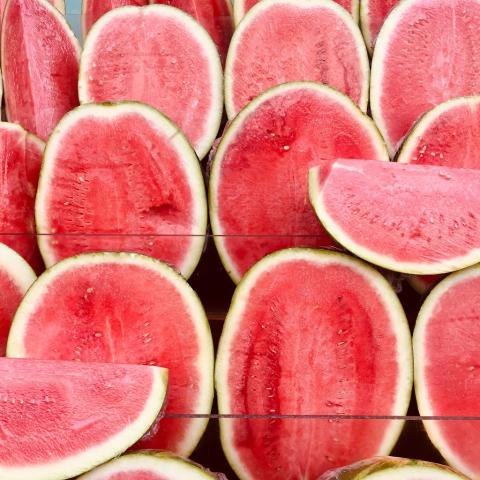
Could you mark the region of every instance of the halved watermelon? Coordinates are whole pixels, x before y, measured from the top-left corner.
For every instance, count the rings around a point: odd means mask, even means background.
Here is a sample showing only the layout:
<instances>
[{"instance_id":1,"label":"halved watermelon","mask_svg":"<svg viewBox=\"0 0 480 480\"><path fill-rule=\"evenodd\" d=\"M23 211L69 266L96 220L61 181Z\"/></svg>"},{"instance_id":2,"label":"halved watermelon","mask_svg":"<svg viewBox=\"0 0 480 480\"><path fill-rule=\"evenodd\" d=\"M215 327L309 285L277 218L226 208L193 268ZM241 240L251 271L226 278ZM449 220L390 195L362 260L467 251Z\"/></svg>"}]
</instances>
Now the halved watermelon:
<instances>
[{"instance_id":1,"label":"halved watermelon","mask_svg":"<svg viewBox=\"0 0 480 480\"><path fill-rule=\"evenodd\" d=\"M185 280L165 265L151 258L132 254L98 253L73 257L59 263L40 276L22 301L14 320L8 342L8 356L32 358L159 365L169 368L170 373L166 413L200 415L210 413L213 395L213 345L207 318L198 297ZM209 418L165 418L157 432L144 442L142 446L167 450L188 456L200 440Z\"/></svg>"},{"instance_id":2,"label":"halved watermelon","mask_svg":"<svg viewBox=\"0 0 480 480\"><path fill-rule=\"evenodd\" d=\"M0 439L0 478L11 480L58 480L74 477L120 454L142 436L156 420L162 407L167 385L167 370L161 368L135 365L89 364L70 362L46 361L0 358L0 416L1 420Z\"/></svg>"},{"instance_id":3,"label":"halved watermelon","mask_svg":"<svg viewBox=\"0 0 480 480\"><path fill-rule=\"evenodd\" d=\"M79 83L79 95L81 103L129 100L136 100L153 106L166 115L181 128L201 159L206 155L214 141L219 128L223 110L222 69L219 55L215 45L205 29L189 15L176 8L164 5L151 5L146 7L124 7L115 9L103 16L91 30L85 42L81 60Z\"/></svg>"},{"instance_id":4,"label":"halved watermelon","mask_svg":"<svg viewBox=\"0 0 480 480\"><path fill-rule=\"evenodd\" d=\"M36 278L35 273L20 255L0 242L0 347L0 356L4 356L6 351L7 338L12 320L17 308L26 292Z\"/></svg>"},{"instance_id":5,"label":"halved watermelon","mask_svg":"<svg viewBox=\"0 0 480 480\"><path fill-rule=\"evenodd\" d=\"M101 251L126 251L142 253L167 262L187 277L193 272L202 254L207 226L206 194L201 170L195 154L183 135L168 119L149 106L132 102L104 105L89 104L77 108L65 116L57 126L46 147L36 202L36 219L41 252L46 264L50 266L62 259L79 253Z\"/></svg>"},{"instance_id":6,"label":"halved watermelon","mask_svg":"<svg viewBox=\"0 0 480 480\"><path fill-rule=\"evenodd\" d=\"M340 418L345 415L405 415L409 403L412 379L411 341L408 325L400 303L387 281L377 272L362 262L340 253L305 249L288 249L270 255L259 262L246 274L237 288L227 315L217 355L216 380L219 414L235 416L220 419L221 441L228 460L241 479L282 480L289 478L315 479L327 470L371 456L388 453L393 447L400 433L403 422L396 420L357 420Z\"/></svg>"},{"instance_id":7,"label":"halved watermelon","mask_svg":"<svg viewBox=\"0 0 480 480\"><path fill-rule=\"evenodd\" d=\"M384 268L405 273L422 274L439 274L461 269L480 261L480 171L427 165L402 165L397 163L362 160L339 160L333 164L328 162L311 170L309 189L311 202L322 224L333 237L346 248L360 257Z\"/></svg>"},{"instance_id":8,"label":"halved watermelon","mask_svg":"<svg viewBox=\"0 0 480 480\"><path fill-rule=\"evenodd\" d=\"M210 175L210 218L215 242L224 266L235 282L256 262L267 254L280 249L295 246L332 247L336 244L318 222L308 200L308 169L323 159L333 159L339 156L354 158L374 158L388 161L388 154L378 131L371 120L357 108L349 98L326 86L307 82L297 82L272 88L250 103L234 120L226 131L216 151Z\"/></svg>"},{"instance_id":9,"label":"halved watermelon","mask_svg":"<svg viewBox=\"0 0 480 480\"><path fill-rule=\"evenodd\" d=\"M62 14L46 0L9 0L4 14L2 30L1 55L7 117L10 122L19 123L29 131L46 140L61 117L78 104L77 86L80 50L79 44Z\"/></svg>"},{"instance_id":10,"label":"halved watermelon","mask_svg":"<svg viewBox=\"0 0 480 480\"><path fill-rule=\"evenodd\" d=\"M360 0L360 23L363 36L369 53L372 54L380 30L386 18L392 9L397 4L399 0Z\"/></svg>"},{"instance_id":11,"label":"halved watermelon","mask_svg":"<svg viewBox=\"0 0 480 480\"><path fill-rule=\"evenodd\" d=\"M43 268L43 263L38 249L35 231L34 204L42 158L45 145L39 138L29 133L18 125L0 121L0 242L4 243L16 251L39 273Z\"/></svg>"},{"instance_id":12,"label":"halved watermelon","mask_svg":"<svg viewBox=\"0 0 480 480\"><path fill-rule=\"evenodd\" d=\"M231 120L247 104L257 96L269 88L286 82L308 80L327 84L348 95L366 112L368 99L369 65L367 52L360 30L350 15L341 7L331 0L265 0L254 6L240 23L233 36L227 58L225 70L225 103L228 116Z\"/></svg>"},{"instance_id":13,"label":"halved watermelon","mask_svg":"<svg viewBox=\"0 0 480 480\"><path fill-rule=\"evenodd\" d=\"M480 90L480 64L471 60L480 57L480 0L460 0L453 2L449 0L406 0L399 3L388 16L378 36L372 61L371 82L371 108L374 119L385 139L392 155L396 152L403 138L420 116L435 106L453 97L478 94Z\"/></svg>"},{"instance_id":14,"label":"halved watermelon","mask_svg":"<svg viewBox=\"0 0 480 480\"><path fill-rule=\"evenodd\" d=\"M167 452L146 451L125 455L113 460L106 464L79 478L79 480L218 480L227 479L222 475L215 474L190 461Z\"/></svg>"},{"instance_id":15,"label":"halved watermelon","mask_svg":"<svg viewBox=\"0 0 480 480\"><path fill-rule=\"evenodd\" d=\"M480 433L477 422L460 418L465 417L478 417L478 398L480 394L480 383L478 383L480 347L475 334L480 314L480 302L478 293L480 289L480 267L477 266L451 275L439 283L431 292L423 304L418 316L413 338L415 362L415 390L419 412L422 416L450 417L444 420L425 420L424 425L432 442L450 464L472 478L478 478L480 474Z\"/></svg>"}]
</instances>

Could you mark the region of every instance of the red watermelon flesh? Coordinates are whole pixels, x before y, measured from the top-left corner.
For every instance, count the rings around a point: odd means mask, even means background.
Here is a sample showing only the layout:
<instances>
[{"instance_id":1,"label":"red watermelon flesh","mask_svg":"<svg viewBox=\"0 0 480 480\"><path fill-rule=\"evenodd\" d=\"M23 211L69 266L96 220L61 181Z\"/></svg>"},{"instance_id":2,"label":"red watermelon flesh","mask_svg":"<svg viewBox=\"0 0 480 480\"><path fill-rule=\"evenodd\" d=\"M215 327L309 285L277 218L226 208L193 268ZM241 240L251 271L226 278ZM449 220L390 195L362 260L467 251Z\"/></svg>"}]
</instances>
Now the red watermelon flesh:
<instances>
[{"instance_id":1,"label":"red watermelon flesh","mask_svg":"<svg viewBox=\"0 0 480 480\"><path fill-rule=\"evenodd\" d=\"M35 233L34 204L44 145L40 139L22 129L20 126L0 121L0 241L16 251L39 273L43 268L43 263L38 248Z\"/></svg>"},{"instance_id":2,"label":"red watermelon flesh","mask_svg":"<svg viewBox=\"0 0 480 480\"><path fill-rule=\"evenodd\" d=\"M372 122L346 97L327 87L312 83L301 82L288 84L274 88L259 97L240 113L227 129L215 155L210 176L210 217L216 244L225 267L236 282L250 267L267 254L280 249L293 246L334 247L335 243L318 222L308 200L307 176L309 168L322 160L340 157L389 159L381 138Z\"/></svg>"},{"instance_id":3,"label":"red watermelon flesh","mask_svg":"<svg viewBox=\"0 0 480 480\"><path fill-rule=\"evenodd\" d=\"M64 0L49 0L49 2L53 5L60 11L65 14L65 5ZM0 19L3 19L3 14L8 0L0 0Z\"/></svg>"},{"instance_id":4,"label":"red watermelon flesh","mask_svg":"<svg viewBox=\"0 0 480 480\"><path fill-rule=\"evenodd\" d=\"M379 32L387 16L399 0L362 0L360 3L360 15L362 32L367 46L370 52L373 52L376 40Z\"/></svg>"},{"instance_id":5,"label":"red watermelon flesh","mask_svg":"<svg viewBox=\"0 0 480 480\"><path fill-rule=\"evenodd\" d=\"M213 392L213 352L212 341L205 313L195 293L181 277L165 265L150 258L136 255L112 254L83 255L65 260L42 275L27 295L19 308L9 337L8 356L44 359L160 365L170 369L166 412L174 414L210 414ZM163 420L158 431L139 446L167 450L188 456L200 439L208 420L204 418L175 418Z\"/></svg>"},{"instance_id":6,"label":"red watermelon flesh","mask_svg":"<svg viewBox=\"0 0 480 480\"><path fill-rule=\"evenodd\" d=\"M420 116L435 106L449 99L460 96L478 94L480 90L480 64L471 60L480 57L480 2L476 0L460 0L453 2L449 0L407 0L396 7L387 18L377 40L372 62L371 81L371 106L373 117L384 137L392 155L396 152L405 136Z\"/></svg>"},{"instance_id":7,"label":"red watermelon flesh","mask_svg":"<svg viewBox=\"0 0 480 480\"><path fill-rule=\"evenodd\" d=\"M2 69L7 117L10 122L20 123L24 128L45 140L63 115L78 104L77 88L80 47L62 14L45 0L10 0L5 11L3 22L1 49Z\"/></svg>"},{"instance_id":8,"label":"red watermelon flesh","mask_svg":"<svg viewBox=\"0 0 480 480\"><path fill-rule=\"evenodd\" d=\"M406 320L397 298L384 278L366 265L345 255L326 251L302 249L292 249L274 253L256 264L238 286L225 322L217 356L216 382L220 413L240 415L304 415L304 418L224 418L220 420L222 445L232 466L240 478L255 480L282 480L288 478L316 479L326 470L368 457L390 452L401 430L401 422L390 420L360 421L337 418L308 418L309 415L405 415L409 403L412 373L410 336Z\"/></svg>"}]
</instances>

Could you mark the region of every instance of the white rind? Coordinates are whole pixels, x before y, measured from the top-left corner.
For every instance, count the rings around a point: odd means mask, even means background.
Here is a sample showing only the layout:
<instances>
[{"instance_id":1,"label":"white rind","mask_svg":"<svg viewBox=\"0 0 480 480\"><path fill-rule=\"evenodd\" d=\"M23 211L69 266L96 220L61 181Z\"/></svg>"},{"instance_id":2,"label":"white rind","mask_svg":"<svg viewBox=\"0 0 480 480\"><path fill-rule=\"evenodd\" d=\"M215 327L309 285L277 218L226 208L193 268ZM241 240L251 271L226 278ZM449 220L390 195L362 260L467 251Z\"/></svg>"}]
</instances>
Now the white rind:
<instances>
[{"instance_id":1,"label":"white rind","mask_svg":"<svg viewBox=\"0 0 480 480\"><path fill-rule=\"evenodd\" d=\"M104 253L84 254L69 258L56 264L41 275L24 298L19 307L13 320L7 346L7 357L26 358L24 340L29 319L42 300L44 293L55 279L65 273L89 265L112 264L131 265L150 270L169 281L177 290L183 299L191 317L196 336L198 340L199 351L197 363L197 373L199 377L200 392L196 409L192 412L177 412L177 413L210 414L213 402L214 388L213 382L214 358L213 342L206 313L196 293L180 275L164 263L146 256L132 253ZM201 438L208 424L208 418L197 418L191 420L189 431L185 435L185 440L178 448L177 454L189 456Z\"/></svg>"},{"instance_id":2,"label":"white rind","mask_svg":"<svg viewBox=\"0 0 480 480\"><path fill-rule=\"evenodd\" d=\"M438 416L432 406L425 376L426 365L428 356L426 350L428 323L438 303L449 289L460 283L476 277L480 279L480 266L474 266L452 274L441 281L432 290L422 305L417 318L413 335L414 369L415 394L420 416ZM471 469L453 450L439 428L437 420L426 420L422 423L432 443L450 465L472 478L478 478L479 472Z\"/></svg>"},{"instance_id":3,"label":"white rind","mask_svg":"<svg viewBox=\"0 0 480 480\"><path fill-rule=\"evenodd\" d=\"M20 255L10 248L2 243L0 243L0 274L5 273L11 280L22 294L25 294L32 284L36 279L36 275L29 265Z\"/></svg>"},{"instance_id":4,"label":"white rind","mask_svg":"<svg viewBox=\"0 0 480 480\"><path fill-rule=\"evenodd\" d=\"M224 237L225 233L222 228L218 213L218 191L220 179L220 174L224 155L232 142L234 142L237 132L241 130L245 121L264 103L291 90L307 89L321 97L326 97L337 102L350 112L353 118L357 118L359 123L370 133L370 138L376 146L378 157L388 161L389 159L387 150L379 132L372 120L361 111L358 107L349 97L326 85L313 82L290 82L271 88L260 95L247 105L235 118L225 132L219 144L212 163L209 182L209 202L210 222L216 247L222 262L227 272L235 283L240 282L241 276L227 250Z\"/></svg>"},{"instance_id":5,"label":"white rind","mask_svg":"<svg viewBox=\"0 0 480 480\"><path fill-rule=\"evenodd\" d=\"M421 480L465 480L465 476L458 475L451 471L433 466L423 465L412 466L414 465L392 467L381 470L365 476L363 480L406 480L410 479Z\"/></svg>"},{"instance_id":6,"label":"white rind","mask_svg":"<svg viewBox=\"0 0 480 480\"><path fill-rule=\"evenodd\" d=\"M167 5L150 5L141 7L129 6L115 8L104 15L92 26L85 39L83 51L80 61L78 86L80 103L89 103L94 101L88 90L89 80L86 71L95 53L95 46L99 37L104 29L111 23L115 23L122 20L122 17L136 16L140 14L151 17L156 16L160 22L165 18L174 19L177 23L192 35L201 47L203 55L208 63L211 80L210 94L212 99L209 114L204 120L204 124L208 126L199 144L194 147L199 159L203 159L210 149L220 128L223 112L223 71L219 53L215 44L206 29L192 17L181 10Z\"/></svg>"},{"instance_id":7,"label":"white rind","mask_svg":"<svg viewBox=\"0 0 480 480\"><path fill-rule=\"evenodd\" d=\"M360 60L360 70L364 77L361 92L361 97L359 101L359 107L363 112L367 112L368 99L370 68L367 50L365 45L361 31L350 14L343 7L331 0L263 0L251 8L236 28L232 37L226 60L224 80L225 106L227 115L230 120L234 118L237 114L233 101L233 84L235 76L233 72L234 63L238 53L238 48L241 43L242 37L249 28L251 24L257 20L265 11L277 8L283 5L294 7L298 9L308 9L314 7L319 8L319 7L330 10L337 15L339 19L351 33L356 44ZM234 16L236 7L234 5Z\"/></svg>"},{"instance_id":8,"label":"white rind","mask_svg":"<svg viewBox=\"0 0 480 480\"><path fill-rule=\"evenodd\" d=\"M190 145L178 128L165 116L150 106L135 102L122 102L114 104L86 104L76 108L65 115L55 128L46 145L39 181L35 209L37 229L39 233L38 242L41 253L47 267L51 266L58 261L49 244L50 240L49 235L41 235L52 233L52 228L46 215L50 191L49 180L55 172L56 165L55 158L62 142L68 140L68 133L70 129L74 129L77 121L87 118L100 118L112 120L125 114L135 113L142 116L149 121L150 125L163 135L170 139L170 144L178 153L178 157L182 162L183 171L187 177L193 200L192 244L189 252L179 270L186 279L193 273L202 255L204 246L207 227L207 202L204 182L200 166Z\"/></svg>"},{"instance_id":9,"label":"white rind","mask_svg":"<svg viewBox=\"0 0 480 480\"><path fill-rule=\"evenodd\" d=\"M54 0L53 3L54 6L64 15L65 15L65 1L63 0Z\"/></svg>"},{"instance_id":10,"label":"white rind","mask_svg":"<svg viewBox=\"0 0 480 480\"><path fill-rule=\"evenodd\" d=\"M368 52L371 57L373 52L372 44L373 42L371 32L369 26L370 15L370 11L369 4L370 0L361 0L359 7L359 15L360 27L366 46Z\"/></svg>"},{"instance_id":11,"label":"white rind","mask_svg":"<svg viewBox=\"0 0 480 480\"><path fill-rule=\"evenodd\" d=\"M330 251L301 248L292 248L275 252L263 258L247 272L235 291L230 308L226 317L218 348L215 373L218 408L220 414L237 414L232 410L229 392L228 373L231 360L231 347L239 331L241 318L248 306L249 296L259 278L277 265L298 260L303 260L321 265L340 264L354 270L369 282L377 292L391 318L392 328L397 339L397 356L399 371L395 404L392 409L391 415L405 416L409 407L413 377L413 365L410 333L408 323L399 300L388 283L382 275L366 264L347 255ZM227 418L219 419L221 443L225 454L231 466L241 480L256 480L243 464L233 444L234 429L232 427L234 420ZM392 421L390 428L386 429L384 438L376 453L380 455L387 455L394 447L403 427L404 421Z\"/></svg>"}]
</instances>

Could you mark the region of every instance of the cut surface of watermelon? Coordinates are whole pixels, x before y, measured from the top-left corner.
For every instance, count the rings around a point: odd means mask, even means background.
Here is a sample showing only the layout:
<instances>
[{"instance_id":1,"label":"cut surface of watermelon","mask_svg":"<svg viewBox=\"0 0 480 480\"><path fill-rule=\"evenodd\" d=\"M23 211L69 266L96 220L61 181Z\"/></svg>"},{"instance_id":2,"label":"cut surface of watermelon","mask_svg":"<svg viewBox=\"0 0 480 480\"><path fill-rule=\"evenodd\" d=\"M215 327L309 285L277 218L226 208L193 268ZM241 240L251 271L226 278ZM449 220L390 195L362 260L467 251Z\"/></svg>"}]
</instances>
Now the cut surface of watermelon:
<instances>
[{"instance_id":1,"label":"cut surface of watermelon","mask_svg":"<svg viewBox=\"0 0 480 480\"><path fill-rule=\"evenodd\" d=\"M64 0L49 0L49 4L50 3L56 7L62 14L65 14L65 4ZM3 18L3 14L8 0L0 0L0 20L4 19Z\"/></svg>"},{"instance_id":2,"label":"cut surface of watermelon","mask_svg":"<svg viewBox=\"0 0 480 480\"><path fill-rule=\"evenodd\" d=\"M157 418L161 410L167 387L167 370L158 367L134 365L90 364L74 362L54 362L22 359L0 358L0 399L0 417L2 424L0 448L0 478L12 480L58 480L74 477L122 453L148 430Z\"/></svg>"},{"instance_id":3,"label":"cut surface of watermelon","mask_svg":"<svg viewBox=\"0 0 480 480\"><path fill-rule=\"evenodd\" d=\"M480 66L470 59L480 57L480 0L460 0L453 2L449 0L405 0L397 5L388 16L377 38L372 63L370 96L373 117L384 137L392 155L396 152L403 138L420 116L435 106L454 97L477 94L480 90Z\"/></svg>"},{"instance_id":4,"label":"cut surface of watermelon","mask_svg":"<svg viewBox=\"0 0 480 480\"><path fill-rule=\"evenodd\" d=\"M35 274L31 268L20 255L5 245L0 243L0 347L0 356L5 356L7 339L13 317L24 295L36 278Z\"/></svg>"},{"instance_id":5,"label":"cut surface of watermelon","mask_svg":"<svg viewBox=\"0 0 480 480\"><path fill-rule=\"evenodd\" d=\"M165 261L187 277L193 272L203 251L207 221L206 193L199 162L184 136L168 119L149 106L132 102L110 105L84 105L67 114L58 125L50 138L45 151L35 208L40 250L48 267L62 259L79 253L99 251L128 251L140 253Z\"/></svg>"},{"instance_id":6,"label":"cut surface of watermelon","mask_svg":"<svg viewBox=\"0 0 480 480\"><path fill-rule=\"evenodd\" d=\"M1 57L7 118L11 122L18 123L31 132L46 140L61 117L78 104L77 86L80 50L79 44L62 14L46 0L10 0L6 6L2 26Z\"/></svg>"},{"instance_id":7,"label":"cut surface of watermelon","mask_svg":"<svg viewBox=\"0 0 480 480\"><path fill-rule=\"evenodd\" d=\"M223 330L216 361L216 387L220 414L242 415L238 418L221 418L220 423L222 446L231 465L241 479L278 480L288 478L316 479L327 470L371 456L389 453L402 429L402 422L392 420L360 421L337 418L343 415L405 415L409 403L412 378L411 340L406 319L398 299L385 279L365 264L346 255L327 251L303 249L288 249L270 255L259 262L246 274L237 288ZM333 418L311 419L309 415L331 415ZM281 415L305 415L305 418L288 418ZM258 416L246 419L243 415ZM261 418L271 414L274 418Z\"/></svg>"},{"instance_id":8,"label":"cut surface of watermelon","mask_svg":"<svg viewBox=\"0 0 480 480\"><path fill-rule=\"evenodd\" d=\"M354 158L374 158L388 161L388 154L381 138L372 121L356 107L349 98L323 85L307 82L297 82L272 88L250 103L234 120L226 131L217 149L210 174L210 217L215 242L224 266L235 282L255 263L267 254L291 246L334 247L335 243L320 225L308 201L308 168L318 164L320 159L333 159L339 156Z\"/></svg>"},{"instance_id":9,"label":"cut surface of watermelon","mask_svg":"<svg viewBox=\"0 0 480 480\"><path fill-rule=\"evenodd\" d=\"M247 104L261 93L273 86L292 81L314 81L328 85L346 94L365 111L367 107L368 97L369 65L367 52L360 30L349 14L341 7L331 0L267 0L259 3L252 8L241 22L233 35L225 66L225 104L228 117L232 119Z\"/></svg>"},{"instance_id":10,"label":"cut surface of watermelon","mask_svg":"<svg viewBox=\"0 0 480 480\"><path fill-rule=\"evenodd\" d=\"M170 118L185 134L200 158L204 157L213 143L219 128L223 110L222 69L219 54L214 43L204 28L189 15L176 8L165 5L151 5L144 7L124 7L115 9L103 16L91 30L85 42L81 60L79 83L79 94L81 103L129 100L139 101L153 106Z\"/></svg>"},{"instance_id":11,"label":"cut surface of watermelon","mask_svg":"<svg viewBox=\"0 0 480 480\"><path fill-rule=\"evenodd\" d=\"M4 122L0 122L0 215L0 242L4 243L16 251L38 272L42 270L43 264L37 244L35 233L34 204L42 158L45 145L39 138L29 133L18 125Z\"/></svg>"},{"instance_id":12,"label":"cut surface of watermelon","mask_svg":"<svg viewBox=\"0 0 480 480\"><path fill-rule=\"evenodd\" d=\"M480 303L478 294L480 287L480 267L473 267L448 276L433 289L422 306L418 316L413 338L415 362L415 392L420 415L428 416L469 417L478 415L478 398L480 391L478 376L480 348L475 335L480 316ZM423 422L431 441L450 464L472 478L478 478L480 474L480 433L475 422L464 420L443 421L439 420L428 420Z\"/></svg>"},{"instance_id":13,"label":"cut surface of watermelon","mask_svg":"<svg viewBox=\"0 0 480 480\"><path fill-rule=\"evenodd\" d=\"M170 373L166 412L176 414L210 414L213 395L213 350L211 334L204 310L198 298L187 282L166 265L147 257L131 254L99 253L70 258L59 263L43 274L27 293L16 314L9 337L8 356L48 359L159 365L170 369ZM158 431L142 443L144 447L170 450L182 455L189 455L199 441L208 422L207 418L171 418L163 420Z\"/></svg>"},{"instance_id":14,"label":"cut surface of watermelon","mask_svg":"<svg viewBox=\"0 0 480 480\"><path fill-rule=\"evenodd\" d=\"M382 267L399 272L426 275L445 273L463 268L480 261L480 204L480 171L427 165L402 165L397 163L362 160L340 160L332 164L327 162L310 170L309 190L311 202L322 224L331 235L346 248L360 257Z\"/></svg>"},{"instance_id":15,"label":"cut surface of watermelon","mask_svg":"<svg viewBox=\"0 0 480 480\"><path fill-rule=\"evenodd\" d=\"M362 33L364 37L367 48L370 54L373 52L377 37L382 26L386 18L392 9L397 4L399 0L360 0L360 21Z\"/></svg>"}]
</instances>

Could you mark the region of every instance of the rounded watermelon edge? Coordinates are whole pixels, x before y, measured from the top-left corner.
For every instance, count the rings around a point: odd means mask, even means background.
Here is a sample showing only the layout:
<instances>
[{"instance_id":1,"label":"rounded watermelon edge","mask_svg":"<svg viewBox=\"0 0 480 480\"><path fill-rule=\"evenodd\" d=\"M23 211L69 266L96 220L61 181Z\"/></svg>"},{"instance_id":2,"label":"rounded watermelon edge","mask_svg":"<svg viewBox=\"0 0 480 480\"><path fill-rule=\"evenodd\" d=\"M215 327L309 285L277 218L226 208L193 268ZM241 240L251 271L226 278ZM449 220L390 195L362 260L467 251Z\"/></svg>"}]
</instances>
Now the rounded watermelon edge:
<instances>
[{"instance_id":1,"label":"rounded watermelon edge","mask_svg":"<svg viewBox=\"0 0 480 480\"><path fill-rule=\"evenodd\" d=\"M36 274L30 266L16 251L4 244L0 242L0 272L5 271L15 283L15 284L21 291L26 292L37 278Z\"/></svg>"}]
</instances>

